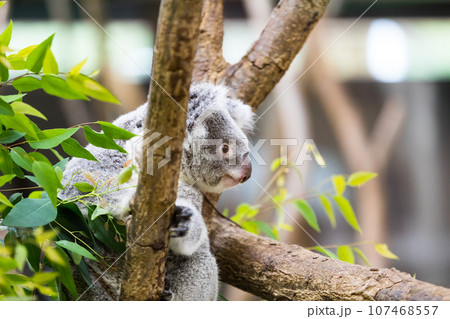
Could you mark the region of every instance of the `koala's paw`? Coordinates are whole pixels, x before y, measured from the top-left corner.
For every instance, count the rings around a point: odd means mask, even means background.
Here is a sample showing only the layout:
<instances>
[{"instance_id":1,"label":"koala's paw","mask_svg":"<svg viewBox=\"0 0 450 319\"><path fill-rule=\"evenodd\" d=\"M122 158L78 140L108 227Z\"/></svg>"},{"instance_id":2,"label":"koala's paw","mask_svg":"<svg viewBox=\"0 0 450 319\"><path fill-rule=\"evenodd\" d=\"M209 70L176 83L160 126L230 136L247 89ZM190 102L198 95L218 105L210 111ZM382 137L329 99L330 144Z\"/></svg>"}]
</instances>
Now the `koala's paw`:
<instances>
[{"instance_id":1,"label":"koala's paw","mask_svg":"<svg viewBox=\"0 0 450 319\"><path fill-rule=\"evenodd\" d=\"M191 208L183 206L176 206L176 207L170 230L170 237L174 238L178 237L182 237L185 236L188 230L188 225L191 215L192 217L193 212Z\"/></svg>"}]
</instances>

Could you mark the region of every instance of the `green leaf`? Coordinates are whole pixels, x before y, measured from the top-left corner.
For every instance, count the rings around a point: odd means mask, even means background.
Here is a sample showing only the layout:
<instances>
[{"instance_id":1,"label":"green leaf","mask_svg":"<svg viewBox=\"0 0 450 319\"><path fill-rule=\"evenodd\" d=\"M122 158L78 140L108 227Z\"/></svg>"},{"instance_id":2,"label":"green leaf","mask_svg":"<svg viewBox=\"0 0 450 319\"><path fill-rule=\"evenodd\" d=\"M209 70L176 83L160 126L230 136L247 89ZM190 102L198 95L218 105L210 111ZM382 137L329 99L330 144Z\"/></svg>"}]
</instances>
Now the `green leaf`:
<instances>
[{"instance_id":1,"label":"green leaf","mask_svg":"<svg viewBox=\"0 0 450 319\"><path fill-rule=\"evenodd\" d=\"M354 187L360 186L364 184L370 180L378 176L378 174L377 173L367 172L357 172L350 175L347 182L349 186Z\"/></svg>"},{"instance_id":2,"label":"green leaf","mask_svg":"<svg viewBox=\"0 0 450 319\"><path fill-rule=\"evenodd\" d=\"M12 95L1 95L0 98L1 99L6 102L9 103L16 101L23 98L27 94L14 94Z\"/></svg>"},{"instance_id":3,"label":"green leaf","mask_svg":"<svg viewBox=\"0 0 450 319\"><path fill-rule=\"evenodd\" d=\"M337 250L337 254L340 260L353 264L355 263L355 259L352 248L348 246L338 246Z\"/></svg>"},{"instance_id":4,"label":"green leaf","mask_svg":"<svg viewBox=\"0 0 450 319\"><path fill-rule=\"evenodd\" d=\"M326 256L333 259L339 259L338 256L328 249L324 248L320 246L317 246L313 247L313 249L318 251L325 255Z\"/></svg>"},{"instance_id":5,"label":"green leaf","mask_svg":"<svg viewBox=\"0 0 450 319\"><path fill-rule=\"evenodd\" d=\"M38 135L38 141L29 141L30 146L35 149L48 149L53 148L57 146L77 132L79 128L75 127L76 128L62 129L52 129L41 131Z\"/></svg>"},{"instance_id":6,"label":"green leaf","mask_svg":"<svg viewBox=\"0 0 450 319\"><path fill-rule=\"evenodd\" d=\"M34 77L30 76L26 76L17 79L12 82L13 87L17 90L21 92L27 92L36 90L42 88L42 84L40 80Z\"/></svg>"},{"instance_id":7,"label":"green leaf","mask_svg":"<svg viewBox=\"0 0 450 319\"><path fill-rule=\"evenodd\" d=\"M54 56L50 48L48 48L43 62L43 72L46 74L58 74L59 72L58 65Z\"/></svg>"},{"instance_id":8,"label":"green leaf","mask_svg":"<svg viewBox=\"0 0 450 319\"><path fill-rule=\"evenodd\" d=\"M55 241L54 243L59 246L72 252L74 252L80 255L93 260L97 260L88 250L81 246L76 243L65 240L61 240L59 241Z\"/></svg>"},{"instance_id":9,"label":"green leaf","mask_svg":"<svg viewBox=\"0 0 450 319\"><path fill-rule=\"evenodd\" d=\"M70 74L78 74L80 73L82 68L85 64L87 62L87 58L84 59L84 60L73 67L72 68L70 71Z\"/></svg>"},{"instance_id":10,"label":"green leaf","mask_svg":"<svg viewBox=\"0 0 450 319\"><path fill-rule=\"evenodd\" d=\"M26 62L26 68L31 71L35 73L39 73L41 71L47 51L50 47L52 43L54 36L54 34L53 34L36 47L29 55Z\"/></svg>"},{"instance_id":11,"label":"green leaf","mask_svg":"<svg viewBox=\"0 0 450 319\"><path fill-rule=\"evenodd\" d=\"M12 180L15 176L14 174L10 174L6 175L0 176L0 187L1 187L8 182Z\"/></svg>"},{"instance_id":12,"label":"green leaf","mask_svg":"<svg viewBox=\"0 0 450 319\"><path fill-rule=\"evenodd\" d=\"M391 252L386 244L376 244L375 247L375 251L376 249L377 253L384 257L389 259L393 259L397 260L399 259L398 256L397 256Z\"/></svg>"},{"instance_id":13,"label":"green leaf","mask_svg":"<svg viewBox=\"0 0 450 319\"><path fill-rule=\"evenodd\" d=\"M126 247L124 242L119 242L115 240L116 233L113 227L105 228L105 223L110 222L114 223L114 225L121 233L125 233L125 227L118 224L113 220L108 220L108 217L104 215L99 216L94 220L92 220L92 215L95 210L95 206L90 206L88 209L88 221L89 227L92 231L95 237L103 243L112 249L120 253L124 252Z\"/></svg>"},{"instance_id":14,"label":"green leaf","mask_svg":"<svg viewBox=\"0 0 450 319\"><path fill-rule=\"evenodd\" d=\"M14 112L10 104L8 103L7 103L1 99L0 100L0 115L14 116Z\"/></svg>"},{"instance_id":15,"label":"green leaf","mask_svg":"<svg viewBox=\"0 0 450 319\"><path fill-rule=\"evenodd\" d=\"M45 162L37 161L32 164L32 171L36 178L40 186L42 186L47 193L55 208L57 204L57 189L59 188L64 189L60 182L52 166Z\"/></svg>"},{"instance_id":16,"label":"green leaf","mask_svg":"<svg viewBox=\"0 0 450 319\"><path fill-rule=\"evenodd\" d=\"M304 200L295 200L294 203L297 209L305 219L310 226L318 232L320 232L320 229L314 212L310 205Z\"/></svg>"},{"instance_id":17,"label":"green leaf","mask_svg":"<svg viewBox=\"0 0 450 319\"><path fill-rule=\"evenodd\" d=\"M34 244L30 242L25 242L24 245L27 250L27 259L34 271L38 271L40 267L40 262L41 250Z\"/></svg>"},{"instance_id":18,"label":"green leaf","mask_svg":"<svg viewBox=\"0 0 450 319\"><path fill-rule=\"evenodd\" d=\"M332 180L334 187L336 195L337 196L342 196L345 190L346 186L346 182L344 176L340 175L334 175L332 178Z\"/></svg>"},{"instance_id":19,"label":"green leaf","mask_svg":"<svg viewBox=\"0 0 450 319\"><path fill-rule=\"evenodd\" d=\"M278 237L267 224L259 220L254 220L256 221L253 221L258 228L260 230L270 238L278 241L279 239Z\"/></svg>"},{"instance_id":20,"label":"green leaf","mask_svg":"<svg viewBox=\"0 0 450 319\"><path fill-rule=\"evenodd\" d=\"M24 267L27 257L27 251L26 247L20 244L18 244L15 248L15 252L14 259L16 260L18 267L19 270L22 271Z\"/></svg>"},{"instance_id":21,"label":"green leaf","mask_svg":"<svg viewBox=\"0 0 450 319\"><path fill-rule=\"evenodd\" d=\"M15 260L8 257L4 257L0 256L0 271L3 273L14 269L17 268L17 264ZM4 286L3 284L2 286Z\"/></svg>"},{"instance_id":22,"label":"green leaf","mask_svg":"<svg viewBox=\"0 0 450 319\"><path fill-rule=\"evenodd\" d=\"M43 75L42 78L42 87L46 93L59 97L66 99L73 100L77 99L86 100L90 100L86 96L70 88L65 80L57 76L51 75Z\"/></svg>"},{"instance_id":23,"label":"green leaf","mask_svg":"<svg viewBox=\"0 0 450 319\"><path fill-rule=\"evenodd\" d=\"M13 23L10 19L10 22L8 26L3 32L0 36L0 46L9 46L11 38L13 25Z\"/></svg>"},{"instance_id":24,"label":"green leaf","mask_svg":"<svg viewBox=\"0 0 450 319\"><path fill-rule=\"evenodd\" d=\"M85 136L88 142L95 146L107 149L112 149L120 151L122 153L127 153L123 148L116 144L116 143L111 137L107 136L104 134L98 133L94 131L88 126L84 126L84 130Z\"/></svg>"},{"instance_id":25,"label":"green leaf","mask_svg":"<svg viewBox=\"0 0 450 319\"><path fill-rule=\"evenodd\" d=\"M78 182L72 185L80 191L84 193L89 193L94 190L94 186L86 182Z\"/></svg>"},{"instance_id":26,"label":"green leaf","mask_svg":"<svg viewBox=\"0 0 450 319\"><path fill-rule=\"evenodd\" d=\"M18 147L14 147L10 152L12 160L18 165L24 169L31 172L32 171L33 157L29 156L22 148Z\"/></svg>"},{"instance_id":27,"label":"green leaf","mask_svg":"<svg viewBox=\"0 0 450 319\"><path fill-rule=\"evenodd\" d=\"M357 253L362 260L363 260L366 265L370 267L371 265L368 259L365 255L359 248L353 247L353 251Z\"/></svg>"},{"instance_id":28,"label":"green leaf","mask_svg":"<svg viewBox=\"0 0 450 319\"><path fill-rule=\"evenodd\" d=\"M341 196L335 196L333 197L339 208L344 218L350 226L360 233L362 233L361 229L359 225L352 207L349 201L345 198Z\"/></svg>"},{"instance_id":29,"label":"green leaf","mask_svg":"<svg viewBox=\"0 0 450 319\"><path fill-rule=\"evenodd\" d=\"M50 149L51 152L52 150L52 152L59 161L63 161L64 159L58 151L54 149ZM61 168L62 170L64 169L62 168Z\"/></svg>"},{"instance_id":30,"label":"green leaf","mask_svg":"<svg viewBox=\"0 0 450 319\"><path fill-rule=\"evenodd\" d=\"M62 283L67 289L74 299L78 299L78 294L76 288L76 286L74 282L72 270L70 266L68 258L66 254L60 247L56 247L54 250L58 255L64 262L64 265L60 265L60 264L51 260L51 265L54 270L59 273L59 277Z\"/></svg>"},{"instance_id":31,"label":"green leaf","mask_svg":"<svg viewBox=\"0 0 450 319\"><path fill-rule=\"evenodd\" d=\"M117 104L120 104L116 97L109 92L109 91L94 80L85 75L81 74L69 74L67 77L67 82L69 86L78 92L96 99L102 101L109 102Z\"/></svg>"},{"instance_id":32,"label":"green leaf","mask_svg":"<svg viewBox=\"0 0 450 319\"><path fill-rule=\"evenodd\" d=\"M6 130L0 133L0 144L7 144L12 143L16 141L25 135L25 133L12 130Z\"/></svg>"},{"instance_id":33,"label":"green leaf","mask_svg":"<svg viewBox=\"0 0 450 319\"><path fill-rule=\"evenodd\" d=\"M12 207L13 207L13 206L9 200L1 193L0 194L0 202L7 206Z\"/></svg>"},{"instance_id":34,"label":"green leaf","mask_svg":"<svg viewBox=\"0 0 450 319\"><path fill-rule=\"evenodd\" d=\"M117 180L119 185L123 184L129 181L131 177L133 172L133 168L130 166L122 169L118 176L118 178Z\"/></svg>"},{"instance_id":35,"label":"green leaf","mask_svg":"<svg viewBox=\"0 0 450 319\"><path fill-rule=\"evenodd\" d=\"M333 207L329 199L324 194L320 194L319 197L321 203L331 224L331 225L334 229L336 226L336 220L334 212Z\"/></svg>"},{"instance_id":36,"label":"green leaf","mask_svg":"<svg viewBox=\"0 0 450 319\"><path fill-rule=\"evenodd\" d=\"M26 114L34 116L47 120L47 118L39 111L30 105L26 103L20 101L16 101L11 104L11 105L15 113L19 113Z\"/></svg>"},{"instance_id":37,"label":"green leaf","mask_svg":"<svg viewBox=\"0 0 450 319\"><path fill-rule=\"evenodd\" d=\"M54 279L58 276L58 274L54 272L37 272L39 273L35 273L31 279L33 281L37 283L43 284L48 282Z\"/></svg>"},{"instance_id":38,"label":"green leaf","mask_svg":"<svg viewBox=\"0 0 450 319\"><path fill-rule=\"evenodd\" d=\"M100 207L101 206L97 206L93 213L92 214L90 218L91 220L95 220L98 217L104 215L109 215L109 211Z\"/></svg>"},{"instance_id":39,"label":"green leaf","mask_svg":"<svg viewBox=\"0 0 450 319\"><path fill-rule=\"evenodd\" d=\"M2 226L21 227L35 227L45 225L49 223L55 219L57 215L57 211L49 199L35 199L25 198L15 205L9 213L2 222Z\"/></svg>"},{"instance_id":40,"label":"green leaf","mask_svg":"<svg viewBox=\"0 0 450 319\"><path fill-rule=\"evenodd\" d=\"M280 166L281 162L281 158L278 158L274 160L271 164L271 171L274 171Z\"/></svg>"},{"instance_id":41,"label":"green leaf","mask_svg":"<svg viewBox=\"0 0 450 319\"><path fill-rule=\"evenodd\" d=\"M20 57L16 55L18 54L13 54L6 57L9 62L12 70L22 70L26 69L26 60L24 57Z\"/></svg>"},{"instance_id":42,"label":"green leaf","mask_svg":"<svg viewBox=\"0 0 450 319\"><path fill-rule=\"evenodd\" d=\"M13 173L13 162L11 158L10 152L5 148L4 147L0 147L0 169L4 175L11 174Z\"/></svg>"},{"instance_id":43,"label":"green leaf","mask_svg":"<svg viewBox=\"0 0 450 319\"><path fill-rule=\"evenodd\" d=\"M23 132L30 136L32 138L37 139L37 133L33 124L24 114L15 114L15 116L10 116L0 115L0 122L8 128L21 132Z\"/></svg>"},{"instance_id":44,"label":"green leaf","mask_svg":"<svg viewBox=\"0 0 450 319\"><path fill-rule=\"evenodd\" d=\"M89 160L94 161L98 161L92 154L78 143L78 141L72 138L68 138L70 139L65 140L61 145L64 151L65 152L69 155L73 157L83 158Z\"/></svg>"},{"instance_id":45,"label":"green leaf","mask_svg":"<svg viewBox=\"0 0 450 319\"><path fill-rule=\"evenodd\" d=\"M104 134L114 139L125 140L131 139L137 135L126 130L122 128L118 127L111 123L102 121L98 121L97 123L101 125Z\"/></svg>"}]
</instances>

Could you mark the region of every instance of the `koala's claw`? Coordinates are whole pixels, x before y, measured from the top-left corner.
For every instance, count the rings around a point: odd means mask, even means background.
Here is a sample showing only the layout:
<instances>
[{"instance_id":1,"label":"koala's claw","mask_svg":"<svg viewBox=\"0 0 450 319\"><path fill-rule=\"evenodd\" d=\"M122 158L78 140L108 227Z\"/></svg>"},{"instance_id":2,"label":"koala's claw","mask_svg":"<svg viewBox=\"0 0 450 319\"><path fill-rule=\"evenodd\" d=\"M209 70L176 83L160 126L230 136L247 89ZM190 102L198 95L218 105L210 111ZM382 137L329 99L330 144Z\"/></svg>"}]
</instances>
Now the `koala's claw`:
<instances>
[{"instance_id":1,"label":"koala's claw","mask_svg":"<svg viewBox=\"0 0 450 319\"><path fill-rule=\"evenodd\" d=\"M170 230L170 235L172 238L177 237L181 237L185 236L189 228L188 225L189 220L193 213L191 209L187 207L181 206L177 206L175 210L175 212Z\"/></svg>"}]
</instances>

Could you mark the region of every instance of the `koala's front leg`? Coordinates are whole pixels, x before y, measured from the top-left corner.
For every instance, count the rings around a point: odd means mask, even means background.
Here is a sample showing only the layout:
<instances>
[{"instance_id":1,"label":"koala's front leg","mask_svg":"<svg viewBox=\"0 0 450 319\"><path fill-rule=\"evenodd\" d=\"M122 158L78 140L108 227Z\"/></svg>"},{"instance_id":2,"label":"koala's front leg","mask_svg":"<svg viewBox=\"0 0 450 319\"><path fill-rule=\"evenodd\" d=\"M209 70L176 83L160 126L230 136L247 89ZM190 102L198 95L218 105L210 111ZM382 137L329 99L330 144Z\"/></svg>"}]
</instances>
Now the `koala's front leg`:
<instances>
[{"instance_id":1,"label":"koala's front leg","mask_svg":"<svg viewBox=\"0 0 450 319\"><path fill-rule=\"evenodd\" d=\"M201 244L207 241L207 230L201 214L195 207L185 200L177 200L175 212L170 230L170 237L169 248L174 254L179 255L190 256L199 248Z\"/></svg>"}]
</instances>

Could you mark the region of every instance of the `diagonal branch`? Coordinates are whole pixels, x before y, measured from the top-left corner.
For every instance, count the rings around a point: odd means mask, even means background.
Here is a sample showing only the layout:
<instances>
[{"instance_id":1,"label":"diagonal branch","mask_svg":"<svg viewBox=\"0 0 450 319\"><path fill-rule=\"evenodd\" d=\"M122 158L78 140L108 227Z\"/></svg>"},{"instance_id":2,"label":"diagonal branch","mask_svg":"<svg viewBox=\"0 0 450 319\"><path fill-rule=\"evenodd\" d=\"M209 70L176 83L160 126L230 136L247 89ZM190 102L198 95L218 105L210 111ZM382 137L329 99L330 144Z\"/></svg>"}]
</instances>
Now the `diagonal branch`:
<instances>
[{"instance_id":1,"label":"diagonal branch","mask_svg":"<svg viewBox=\"0 0 450 319\"><path fill-rule=\"evenodd\" d=\"M205 0L204 3L200 28L199 42L195 59L195 67L193 73L193 81L200 82L206 82L217 83L223 76L228 65L225 61L222 54L222 48L224 31L223 24L223 0Z\"/></svg>"},{"instance_id":2,"label":"diagonal branch","mask_svg":"<svg viewBox=\"0 0 450 319\"><path fill-rule=\"evenodd\" d=\"M165 262L168 250L169 236L168 232L177 192L177 184L180 168L182 149L186 126L186 116L194 57L198 42L199 28L201 17L202 0L162 0L158 22L152 72L153 80L150 85L149 108L144 128L159 133L163 136L172 138L158 149L156 140L147 143L144 135L143 146L143 156L138 186L132 207L133 213L127 232L127 252L124 278L122 282L121 299L128 300L158 300L164 287ZM165 157L165 151L170 148L171 152L171 161L159 169L158 162Z\"/></svg>"},{"instance_id":3,"label":"diagonal branch","mask_svg":"<svg viewBox=\"0 0 450 319\"><path fill-rule=\"evenodd\" d=\"M217 213L212 220L210 227L211 248L217 260L220 270L221 280L232 285L268 300L419 300L450 300L450 289L437 286L414 279L408 274L399 271L393 268L389 269L370 267L365 267L331 259L309 251L299 246L285 244L249 233L228 219Z\"/></svg>"},{"instance_id":4,"label":"diagonal branch","mask_svg":"<svg viewBox=\"0 0 450 319\"><path fill-rule=\"evenodd\" d=\"M225 84L231 88L235 96L256 109L282 77L297 54L303 46L308 36L318 21L322 16L330 0L313 0L309 1L291 0L281 0L272 13L265 28L258 39L240 62L228 68L225 80Z\"/></svg>"}]
</instances>

